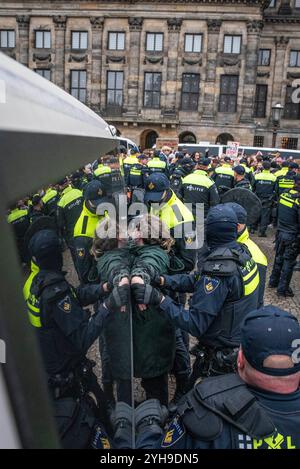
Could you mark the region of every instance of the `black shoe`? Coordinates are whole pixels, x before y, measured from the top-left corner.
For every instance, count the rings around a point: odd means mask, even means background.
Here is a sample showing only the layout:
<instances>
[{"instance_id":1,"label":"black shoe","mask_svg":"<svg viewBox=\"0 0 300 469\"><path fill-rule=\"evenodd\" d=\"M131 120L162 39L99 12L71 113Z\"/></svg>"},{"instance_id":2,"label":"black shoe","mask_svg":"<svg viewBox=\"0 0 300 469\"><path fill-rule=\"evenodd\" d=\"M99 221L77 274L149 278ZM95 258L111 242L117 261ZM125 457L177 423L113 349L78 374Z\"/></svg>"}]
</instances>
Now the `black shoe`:
<instances>
[{"instance_id":1,"label":"black shoe","mask_svg":"<svg viewBox=\"0 0 300 469\"><path fill-rule=\"evenodd\" d=\"M290 288L285 292L285 296L288 297L293 298L295 295L292 289Z\"/></svg>"},{"instance_id":2,"label":"black shoe","mask_svg":"<svg viewBox=\"0 0 300 469\"><path fill-rule=\"evenodd\" d=\"M275 284L270 282L268 285L268 288L273 289L277 288L278 286L278 284Z\"/></svg>"},{"instance_id":3,"label":"black shoe","mask_svg":"<svg viewBox=\"0 0 300 469\"><path fill-rule=\"evenodd\" d=\"M278 297L282 298L286 298L286 292L277 291L276 293Z\"/></svg>"},{"instance_id":4,"label":"black shoe","mask_svg":"<svg viewBox=\"0 0 300 469\"><path fill-rule=\"evenodd\" d=\"M267 237L266 233L259 233L259 235L258 236L262 238L267 238Z\"/></svg>"}]
</instances>

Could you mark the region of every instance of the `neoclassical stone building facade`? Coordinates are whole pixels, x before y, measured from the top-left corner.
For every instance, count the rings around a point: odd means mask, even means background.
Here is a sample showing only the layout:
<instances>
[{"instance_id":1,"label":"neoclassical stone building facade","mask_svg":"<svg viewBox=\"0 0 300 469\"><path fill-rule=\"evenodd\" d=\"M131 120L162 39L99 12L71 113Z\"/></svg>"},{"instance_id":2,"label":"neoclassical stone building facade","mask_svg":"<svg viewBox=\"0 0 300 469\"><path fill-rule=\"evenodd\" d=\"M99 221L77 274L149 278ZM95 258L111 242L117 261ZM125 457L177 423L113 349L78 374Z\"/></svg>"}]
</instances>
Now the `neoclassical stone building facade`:
<instances>
[{"instance_id":1,"label":"neoclassical stone building facade","mask_svg":"<svg viewBox=\"0 0 300 469\"><path fill-rule=\"evenodd\" d=\"M156 137L179 137L181 141L225 141L231 138L247 145L271 146L273 133L272 106L278 102L285 107L277 137L277 146L300 148L300 105L292 101L295 80L300 79L300 0L152 0L26 1L15 1L0 2L0 50L34 70L83 101L117 128L121 135L131 138L144 147L152 144Z\"/></svg>"}]
</instances>

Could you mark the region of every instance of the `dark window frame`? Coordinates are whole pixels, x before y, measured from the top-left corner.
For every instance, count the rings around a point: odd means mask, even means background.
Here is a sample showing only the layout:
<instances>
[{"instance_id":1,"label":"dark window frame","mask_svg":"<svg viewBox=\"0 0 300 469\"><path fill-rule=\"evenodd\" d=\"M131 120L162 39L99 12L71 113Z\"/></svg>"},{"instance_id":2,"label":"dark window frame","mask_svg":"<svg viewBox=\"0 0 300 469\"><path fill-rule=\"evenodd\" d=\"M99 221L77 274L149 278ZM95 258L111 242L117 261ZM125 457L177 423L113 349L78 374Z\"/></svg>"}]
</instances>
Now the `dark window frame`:
<instances>
[{"instance_id":1,"label":"dark window frame","mask_svg":"<svg viewBox=\"0 0 300 469\"><path fill-rule=\"evenodd\" d=\"M227 74L222 74L220 78L220 88L219 101L218 112L223 113L228 113L233 114L237 112L238 95L239 87L239 75ZM236 92L234 93L228 93L222 92L222 85L225 79L226 78L232 78L230 79L236 78ZM229 96L226 104L226 108L227 110L222 109L222 105L221 100L222 96L225 97ZM228 110L230 106L230 97L234 97L234 111Z\"/></svg>"},{"instance_id":2,"label":"dark window frame","mask_svg":"<svg viewBox=\"0 0 300 469\"><path fill-rule=\"evenodd\" d=\"M12 49L16 47L16 33L15 29L0 29L0 49ZM1 39L2 33L4 33L4 31L7 35L7 46L2 46ZM14 45L12 46L9 45L9 33L12 32L14 33Z\"/></svg>"},{"instance_id":3,"label":"dark window frame","mask_svg":"<svg viewBox=\"0 0 300 469\"><path fill-rule=\"evenodd\" d=\"M85 69L71 69L70 72L70 94L79 100L80 101L84 103L86 103L87 97L87 70ZM80 75L83 71L85 74L85 87L81 87L80 84ZM78 87L72 86L73 84L73 73L78 73ZM85 92L85 99L83 100L80 99L80 91L81 91L84 90ZM74 96L75 95L71 92L74 90L77 90L77 96Z\"/></svg>"},{"instance_id":4,"label":"dark window frame","mask_svg":"<svg viewBox=\"0 0 300 469\"><path fill-rule=\"evenodd\" d=\"M184 111L198 111L200 92L200 74L198 73L183 73L182 75L182 79L181 100L181 110ZM192 77L194 77L198 79L198 84L197 91L185 91L184 88L184 79L188 77L190 77L192 82ZM184 104L184 95L188 95L188 100L189 102L187 108ZM192 104L194 95L195 96L197 97L197 103L194 107ZM192 83L190 83L190 88L191 86Z\"/></svg>"},{"instance_id":5,"label":"dark window frame","mask_svg":"<svg viewBox=\"0 0 300 469\"><path fill-rule=\"evenodd\" d=\"M48 30L44 29L46 30L36 30L34 31L35 35L34 39L35 41L35 48L38 49L51 49L52 44L51 31L52 30ZM43 43L42 47L38 47L37 44L37 33L42 33L42 43ZM49 33L50 35L50 45L49 47L45 47L44 42L45 44L45 33Z\"/></svg>"},{"instance_id":6,"label":"dark window frame","mask_svg":"<svg viewBox=\"0 0 300 469\"><path fill-rule=\"evenodd\" d=\"M107 40L107 50L118 51L125 51L126 49L126 32L124 31L108 31ZM110 48L110 36L111 34L115 34L117 35L116 42L116 47L118 44L118 35L120 34L124 35L124 48L121 48L123 49L117 47L114 49L115 48Z\"/></svg>"},{"instance_id":7,"label":"dark window frame","mask_svg":"<svg viewBox=\"0 0 300 469\"><path fill-rule=\"evenodd\" d=\"M223 44L223 52L224 54L237 55L241 54L242 46L242 42L243 36L239 34L230 34L226 33L225 35L224 33ZM237 37L240 38L240 45L239 52L232 52L233 44L234 41L232 39L231 48L231 52L226 52L225 49L225 43L226 37L230 37L233 38Z\"/></svg>"},{"instance_id":8,"label":"dark window frame","mask_svg":"<svg viewBox=\"0 0 300 469\"><path fill-rule=\"evenodd\" d=\"M299 68L300 66L300 50L293 49L291 50L290 51L290 56L289 63L289 67L294 68ZM292 53L296 53L297 54L296 65L292 65Z\"/></svg>"},{"instance_id":9,"label":"dark window frame","mask_svg":"<svg viewBox=\"0 0 300 469\"><path fill-rule=\"evenodd\" d=\"M164 33L156 32L146 32L145 50L147 52L163 52L164 48ZM148 37L149 35L153 35L155 36L154 41L154 47L153 49L149 49L147 48L148 44ZM156 46L156 36L161 36L162 34L162 48L158 50L157 50L155 46Z\"/></svg>"},{"instance_id":10,"label":"dark window frame","mask_svg":"<svg viewBox=\"0 0 300 469\"><path fill-rule=\"evenodd\" d=\"M162 77L162 73L160 72L149 72L145 71L144 74L144 90L143 103L143 107L147 109L161 109L161 93ZM160 76L160 85L159 90L152 89L147 91L146 86L146 75L152 75L152 84L153 86L153 81L154 75L156 75ZM153 103L153 99L154 93L159 93L159 101L158 106L154 106ZM146 95L150 93L151 95L151 105L146 105Z\"/></svg>"},{"instance_id":11,"label":"dark window frame","mask_svg":"<svg viewBox=\"0 0 300 469\"><path fill-rule=\"evenodd\" d=\"M298 147L299 139L295 137L282 137L281 140L281 148L285 149L294 150L298 150Z\"/></svg>"},{"instance_id":12,"label":"dark window frame","mask_svg":"<svg viewBox=\"0 0 300 469\"><path fill-rule=\"evenodd\" d=\"M264 147L264 141L265 137L260 135L256 135L254 136L253 145L255 147Z\"/></svg>"},{"instance_id":13,"label":"dark window frame","mask_svg":"<svg viewBox=\"0 0 300 469\"><path fill-rule=\"evenodd\" d=\"M48 81L52 81L51 78L52 78L51 69L43 68L39 68L41 69L35 69L35 71L36 73L44 78L50 80ZM44 72L49 72L49 78L45 77ZM42 72L44 73L39 73Z\"/></svg>"},{"instance_id":14,"label":"dark window frame","mask_svg":"<svg viewBox=\"0 0 300 469\"><path fill-rule=\"evenodd\" d=\"M120 107L120 109L123 105L124 95L124 71L120 70L107 70L106 80L107 85L106 88L106 107ZM116 96L116 92L118 91L122 91L122 101L121 105L116 103L116 102L115 98L113 103L109 103L108 100L108 92L113 90L114 94L114 99ZM117 74L119 73L123 74L122 75L122 88L116 88L117 78ZM110 73L115 74L114 83L114 88L109 88L109 74L112 74Z\"/></svg>"},{"instance_id":15,"label":"dark window frame","mask_svg":"<svg viewBox=\"0 0 300 469\"><path fill-rule=\"evenodd\" d=\"M203 47L203 33L185 33L184 38L184 52L188 54L193 53L197 54L202 53ZM186 48L186 40L187 36L193 36L193 42L192 51L187 51ZM195 36L199 36L201 39L200 47L200 51L194 51Z\"/></svg>"},{"instance_id":16,"label":"dark window frame","mask_svg":"<svg viewBox=\"0 0 300 469\"><path fill-rule=\"evenodd\" d=\"M72 30L71 33L71 49L76 51L81 50L87 50L89 46L89 31L85 30ZM79 36L79 48L73 47L73 35L74 33L85 34L87 35L87 43L86 47L81 48L81 36Z\"/></svg>"},{"instance_id":17,"label":"dark window frame","mask_svg":"<svg viewBox=\"0 0 300 469\"><path fill-rule=\"evenodd\" d=\"M272 49L262 48L259 49L258 58L258 66L263 67L269 67L271 62L271 59ZM267 51L269 55L268 54L268 59L267 63L263 63L263 60L261 60L263 57L263 52L265 52Z\"/></svg>"},{"instance_id":18,"label":"dark window frame","mask_svg":"<svg viewBox=\"0 0 300 469\"><path fill-rule=\"evenodd\" d=\"M291 99L291 96L295 90L300 87L293 87L289 85L286 88L285 102L284 109L283 118L289 120L300 120L300 103L293 103ZM300 96L300 92L299 90L299 94Z\"/></svg>"},{"instance_id":19,"label":"dark window frame","mask_svg":"<svg viewBox=\"0 0 300 469\"><path fill-rule=\"evenodd\" d=\"M255 99L254 104L254 117L260 118L264 118L266 117L266 113L268 94L268 85L266 84L257 84L256 87ZM264 90L263 94L260 90ZM262 97L261 99L261 95L263 95Z\"/></svg>"}]
</instances>

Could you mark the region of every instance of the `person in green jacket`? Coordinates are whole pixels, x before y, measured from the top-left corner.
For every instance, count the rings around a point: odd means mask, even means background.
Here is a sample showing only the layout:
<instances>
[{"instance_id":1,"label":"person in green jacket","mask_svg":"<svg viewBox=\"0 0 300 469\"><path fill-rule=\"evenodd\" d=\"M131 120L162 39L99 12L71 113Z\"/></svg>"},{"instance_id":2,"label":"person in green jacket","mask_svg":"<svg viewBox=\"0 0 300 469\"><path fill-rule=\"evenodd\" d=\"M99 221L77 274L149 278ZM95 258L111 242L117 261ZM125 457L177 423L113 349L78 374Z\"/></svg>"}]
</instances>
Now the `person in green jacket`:
<instances>
[{"instance_id":1,"label":"person in green jacket","mask_svg":"<svg viewBox=\"0 0 300 469\"><path fill-rule=\"evenodd\" d=\"M112 383L117 382L117 390L118 400L131 404L131 375L142 379L141 383L146 393L147 399L156 398L164 405L168 405L168 373L172 370L174 361L176 344L175 329L166 315L160 311L158 307L151 306L143 307L132 302L132 338L131 334L131 313L129 308L124 311L116 311L106 326L100 345L102 364L103 387L107 394L112 394ZM162 222L157 218L150 215L146 215L135 220L134 227L129 233L130 239L120 237L120 232L116 238L105 239L95 238L93 244L92 251L97 260L98 272L102 282L108 282L110 288L125 280L134 284L142 282L148 284L154 279L156 275L168 272L170 261L168 252L174 242L170 237ZM134 370L131 370L131 345L133 348ZM145 227L151 227L152 231L145 231ZM153 233L157 227L157 236Z\"/></svg>"}]
</instances>

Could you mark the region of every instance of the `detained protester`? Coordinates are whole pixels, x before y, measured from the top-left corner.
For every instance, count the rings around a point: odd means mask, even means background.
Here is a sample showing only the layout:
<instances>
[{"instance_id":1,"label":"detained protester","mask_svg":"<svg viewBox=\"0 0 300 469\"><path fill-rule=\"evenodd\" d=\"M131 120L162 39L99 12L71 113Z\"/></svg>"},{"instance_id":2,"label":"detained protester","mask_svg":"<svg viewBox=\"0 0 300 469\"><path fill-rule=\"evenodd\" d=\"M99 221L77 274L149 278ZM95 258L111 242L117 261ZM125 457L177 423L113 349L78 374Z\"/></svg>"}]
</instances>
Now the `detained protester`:
<instances>
[{"instance_id":1,"label":"detained protester","mask_svg":"<svg viewBox=\"0 0 300 469\"><path fill-rule=\"evenodd\" d=\"M142 306L134 301L134 293L136 285L142 285L147 288L155 277L161 273L168 273L170 262L168 254L174 242L161 221L152 216L146 215L133 220L134 225L129 232L129 241L118 232L115 238L95 238L92 250L96 258L99 275L103 281L107 281L111 287L125 281L127 285L131 284L132 295L132 325L133 335L131 339L130 316L131 312L128 307L125 311L116 312L109 322L105 326L103 336L105 348L101 343L102 359L102 370L104 364L104 387L108 396L112 397L112 388L113 382L117 382L117 394L118 400L131 404L130 362L131 352L131 344L133 344L134 366L134 376L142 379L141 384L145 390L147 399L157 399L164 405L168 406L168 373L172 370L175 353L175 329L167 314L162 314L158 307L153 306ZM103 221L99 228L104 230L104 224L109 222Z\"/></svg>"}]
</instances>

